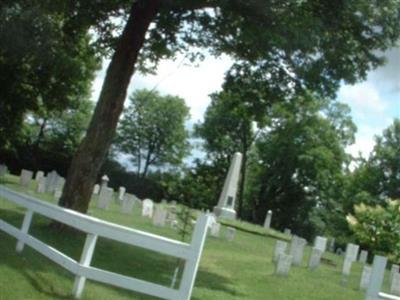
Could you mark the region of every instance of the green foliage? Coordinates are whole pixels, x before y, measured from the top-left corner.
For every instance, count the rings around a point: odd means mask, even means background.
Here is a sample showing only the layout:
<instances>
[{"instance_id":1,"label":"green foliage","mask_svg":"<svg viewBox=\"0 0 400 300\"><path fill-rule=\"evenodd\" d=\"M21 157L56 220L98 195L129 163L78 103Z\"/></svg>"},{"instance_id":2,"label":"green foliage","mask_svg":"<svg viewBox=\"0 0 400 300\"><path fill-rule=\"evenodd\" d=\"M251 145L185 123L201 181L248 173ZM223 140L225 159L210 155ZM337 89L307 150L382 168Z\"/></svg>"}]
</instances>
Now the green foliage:
<instances>
[{"instance_id":1,"label":"green foliage","mask_svg":"<svg viewBox=\"0 0 400 300\"><path fill-rule=\"evenodd\" d=\"M193 212L190 207L185 206L181 206L178 211L177 214L178 228L177 226L178 234L182 242L185 242L186 237L191 235L193 229L193 225L192 221L196 220L195 219Z\"/></svg>"},{"instance_id":2,"label":"green foliage","mask_svg":"<svg viewBox=\"0 0 400 300\"><path fill-rule=\"evenodd\" d=\"M364 203L370 205L375 205L379 204L384 205L387 198L397 199L400 198L400 133L400 120L395 118L393 122L389 127L383 131L382 135L376 137L376 143L368 159L359 159L357 168L349 177L349 184L347 188L346 203L346 212L352 212L354 204Z\"/></svg>"},{"instance_id":3,"label":"green foliage","mask_svg":"<svg viewBox=\"0 0 400 300\"><path fill-rule=\"evenodd\" d=\"M262 133L256 143L256 148L251 158L249 173L252 173L246 193L251 211L248 215L252 215L259 224L264 220L267 209L274 210L273 227L281 229L287 227L292 228L297 234L301 234L306 237L312 237L316 231L326 231L332 215L340 215L341 206L336 202L340 195L339 188L343 183L342 175L345 167L349 162L349 158L344 149L352 140L355 128L350 118L348 109L337 103L325 103L312 97L298 98L295 104L291 105L282 104L275 107L275 117L266 131ZM331 114L332 108L337 113Z\"/></svg>"},{"instance_id":4,"label":"green foliage","mask_svg":"<svg viewBox=\"0 0 400 300\"><path fill-rule=\"evenodd\" d=\"M20 136L20 130L27 112L35 113L43 109L49 112L62 112L73 103L87 98L90 93L90 85L94 76L94 72L100 65L90 41L91 37L86 30L82 31L77 29L70 33L66 32L65 27L67 16L46 8L43 4L36 1L14 1L0 5L0 83L2 87L0 95L0 144L2 149L12 149L14 143Z\"/></svg>"},{"instance_id":5,"label":"green foliage","mask_svg":"<svg viewBox=\"0 0 400 300\"><path fill-rule=\"evenodd\" d=\"M132 161L137 167L137 173L145 177L148 171L150 166L164 166L168 165L175 166L180 164L189 151L188 132L185 127L185 122L189 116L189 109L186 105L184 100L178 97L168 95L163 97L157 92L146 90L138 90L131 95L130 100L130 104L127 108L119 125L117 137L115 141L115 146L117 150L130 156Z\"/></svg>"},{"instance_id":6,"label":"green foliage","mask_svg":"<svg viewBox=\"0 0 400 300\"><path fill-rule=\"evenodd\" d=\"M347 219L349 226L360 243L362 245L370 249L375 253L388 255L393 260L400 263L400 201L387 200L384 206L368 206L362 203L354 207L354 215L348 214Z\"/></svg>"}]
</instances>

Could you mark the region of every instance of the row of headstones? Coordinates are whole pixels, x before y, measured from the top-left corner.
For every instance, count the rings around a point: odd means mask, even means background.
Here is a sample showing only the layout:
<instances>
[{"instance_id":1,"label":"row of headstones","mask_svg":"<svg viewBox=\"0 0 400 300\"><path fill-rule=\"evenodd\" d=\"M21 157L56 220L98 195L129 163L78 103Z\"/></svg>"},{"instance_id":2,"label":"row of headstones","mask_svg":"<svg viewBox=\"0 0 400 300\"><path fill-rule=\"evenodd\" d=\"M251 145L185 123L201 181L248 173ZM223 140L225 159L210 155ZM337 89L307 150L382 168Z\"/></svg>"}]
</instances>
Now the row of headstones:
<instances>
[{"instance_id":1,"label":"row of headstones","mask_svg":"<svg viewBox=\"0 0 400 300\"><path fill-rule=\"evenodd\" d=\"M288 247L288 243L283 241L278 240L276 244L273 260L276 264L276 273L279 275L288 275L290 269L292 264L297 266L301 266L303 262L304 249L307 244L306 240L298 236L294 235L291 240L290 248L288 254L285 253ZM314 269L318 267L320 263L323 253L327 251L328 243L328 239L325 237L317 236L313 246L308 264L309 269ZM348 252L352 251L353 248L349 247ZM330 246L333 244L331 242Z\"/></svg>"},{"instance_id":2,"label":"row of headstones","mask_svg":"<svg viewBox=\"0 0 400 300\"><path fill-rule=\"evenodd\" d=\"M289 243L279 240L276 243L273 259L276 265L275 274L287 276L288 275L292 265L301 266L303 259L304 249L307 243L305 239L295 236L292 237L289 254L285 254ZM346 277L350 275L352 263L357 260L364 265L363 271L361 276L360 285L360 289L367 289L370 283L372 270L370 266L366 265L368 256L368 251L362 250L359 254L359 245L349 243L346 247L346 251L342 270L342 274ZM327 243L327 238L321 237L316 237L314 245L309 259L308 266L310 269L314 269L318 267L320 263L322 255L326 251ZM392 264L389 281L390 289L390 293L397 296L400 296L400 274L398 265Z\"/></svg>"},{"instance_id":3,"label":"row of headstones","mask_svg":"<svg viewBox=\"0 0 400 300\"><path fill-rule=\"evenodd\" d=\"M37 182L37 193L53 193L55 199L58 200L61 196L62 192L65 182L65 178L62 177L54 170L50 172L46 176L44 172L40 170L36 172L35 177L33 171L22 169L20 175L19 180L19 184L24 187L28 188L33 180Z\"/></svg>"}]
</instances>

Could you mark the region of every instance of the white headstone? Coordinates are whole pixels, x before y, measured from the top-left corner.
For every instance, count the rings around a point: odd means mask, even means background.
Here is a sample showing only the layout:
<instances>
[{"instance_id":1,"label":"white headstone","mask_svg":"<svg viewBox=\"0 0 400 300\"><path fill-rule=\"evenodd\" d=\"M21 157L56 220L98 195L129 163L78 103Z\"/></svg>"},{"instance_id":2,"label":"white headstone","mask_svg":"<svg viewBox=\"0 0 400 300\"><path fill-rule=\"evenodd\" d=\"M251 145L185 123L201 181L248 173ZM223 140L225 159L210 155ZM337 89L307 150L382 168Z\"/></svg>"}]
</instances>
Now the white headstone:
<instances>
[{"instance_id":1,"label":"white headstone","mask_svg":"<svg viewBox=\"0 0 400 300\"><path fill-rule=\"evenodd\" d=\"M390 287L390 294L397 295L395 296L400 296L400 273L394 273L392 279Z\"/></svg>"},{"instance_id":2,"label":"white headstone","mask_svg":"<svg viewBox=\"0 0 400 300\"><path fill-rule=\"evenodd\" d=\"M363 264L366 264L368 256L368 251L364 250L363 249L360 253L359 258L359 262Z\"/></svg>"},{"instance_id":3,"label":"white headstone","mask_svg":"<svg viewBox=\"0 0 400 300\"><path fill-rule=\"evenodd\" d=\"M5 176L8 172L8 167L6 165L2 164L0 166L0 177L1 177Z\"/></svg>"},{"instance_id":4,"label":"white headstone","mask_svg":"<svg viewBox=\"0 0 400 300\"><path fill-rule=\"evenodd\" d=\"M232 227L227 227L226 230L226 239L229 241L233 241L235 237L236 233L236 229Z\"/></svg>"},{"instance_id":5,"label":"white headstone","mask_svg":"<svg viewBox=\"0 0 400 300\"><path fill-rule=\"evenodd\" d=\"M304 247L305 247L307 242L306 241L305 239L295 236L294 236L291 241L290 254L293 258L293 265L300 266L302 265L304 251Z\"/></svg>"},{"instance_id":6,"label":"white headstone","mask_svg":"<svg viewBox=\"0 0 400 300\"><path fill-rule=\"evenodd\" d=\"M41 177L39 180L37 187L37 193L45 193L46 191L46 177Z\"/></svg>"},{"instance_id":7,"label":"white headstone","mask_svg":"<svg viewBox=\"0 0 400 300\"><path fill-rule=\"evenodd\" d=\"M283 276L287 276L289 273L292 263L293 257L290 255L288 255L281 253L278 258L278 261L276 265L275 274Z\"/></svg>"},{"instance_id":8,"label":"white headstone","mask_svg":"<svg viewBox=\"0 0 400 300\"><path fill-rule=\"evenodd\" d=\"M93 194L95 195L99 194L100 189L100 185L99 184L95 184L93 190Z\"/></svg>"},{"instance_id":9,"label":"white headstone","mask_svg":"<svg viewBox=\"0 0 400 300\"><path fill-rule=\"evenodd\" d=\"M102 189L106 189L108 187L109 177L107 175L103 175L101 179L100 191Z\"/></svg>"},{"instance_id":10,"label":"white headstone","mask_svg":"<svg viewBox=\"0 0 400 300\"><path fill-rule=\"evenodd\" d=\"M40 179L44 177L44 172L40 170L39 169L36 173L35 177L35 181L40 181Z\"/></svg>"},{"instance_id":11,"label":"white headstone","mask_svg":"<svg viewBox=\"0 0 400 300\"><path fill-rule=\"evenodd\" d=\"M242 159L242 154L238 152L234 154L227 176L219 199L218 204L214 209L214 213L215 213L217 217L221 217L229 219L236 219L235 202L237 191L240 175L240 171Z\"/></svg>"},{"instance_id":12,"label":"white headstone","mask_svg":"<svg viewBox=\"0 0 400 300\"><path fill-rule=\"evenodd\" d=\"M97 208L103 209L107 209L112 200L114 190L111 188L106 187L106 188L101 189L97 205Z\"/></svg>"},{"instance_id":13,"label":"white headstone","mask_svg":"<svg viewBox=\"0 0 400 300\"><path fill-rule=\"evenodd\" d=\"M353 261L352 259L345 257L343 264L342 270L342 274L348 276L350 275L351 271L351 269Z\"/></svg>"},{"instance_id":14,"label":"white headstone","mask_svg":"<svg viewBox=\"0 0 400 300\"><path fill-rule=\"evenodd\" d=\"M321 259L323 252L320 248L313 248L311 254L309 262L309 268L312 269L316 269L320 264Z\"/></svg>"},{"instance_id":15,"label":"white headstone","mask_svg":"<svg viewBox=\"0 0 400 300\"><path fill-rule=\"evenodd\" d=\"M47 174L46 179L46 192L49 193L53 193L56 188L56 187L58 176L57 172L54 170Z\"/></svg>"},{"instance_id":16,"label":"white headstone","mask_svg":"<svg viewBox=\"0 0 400 300\"><path fill-rule=\"evenodd\" d=\"M291 229L287 228L284 229L284 234L289 235L291 235Z\"/></svg>"},{"instance_id":17,"label":"white headstone","mask_svg":"<svg viewBox=\"0 0 400 300\"><path fill-rule=\"evenodd\" d=\"M324 237L318 236L315 238L314 247L322 251L323 254L326 251L328 239Z\"/></svg>"},{"instance_id":18,"label":"white headstone","mask_svg":"<svg viewBox=\"0 0 400 300\"><path fill-rule=\"evenodd\" d=\"M167 211L163 208L159 206L156 206L153 216L153 225L160 227L164 227L166 223L167 215Z\"/></svg>"},{"instance_id":19,"label":"white headstone","mask_svg":"<svg viewBox=\"0 0 400 300\"><path fill-rule=\"evenodd\" d=\"M266 216L264 224L264 228L269 229L271 225L272 215L272 211L270 210L268 210Z\"/></svg>"},{"instance_id":20,"label":"white headstone","mask_svg":"<svg viewBox=\"0 0 400 300\"><path fill-rule=\"evenodd\" d=\"M119 186L119 190L118 199L121 201L123 201L125 192L126 192L126 188L121 186L120 188Z\"/></svg>"},{"instance_id":21,"label":"white headstone","mask_svg":"<svg viewBox=\"0 0 400 300\"><path fill-rule=\"evenodd\" d=\"M385 257L376 255L374 257L371 275L370 279L370 283L368 286L365 300L380 300L379 293L380 293L384 277L384 274L387 262L387 258Z\"/></svg>"},{"instance_id":22,"label":"white headstone","mask_svg":"<svg viewBox=\"0 0 400 300\"><path fill-rule=\"evenodd\" d=\"M62 194L62 190L58 189L57 188L54 192L54 199L58 201L61 197Z\"/></svg>"},{"instance_id":23,"label":"white headstone","mask_svg":"<svg viewBox=\"0 0 400 300\"><path fill-rule=\"evenodd\" d=\"M349 243L346 247L346 251L345 258L347 258L351 260L353 262L357 261L359 249L359 245L357 245Z\"/></svg>"},{"instance_id":24,"label":"white headstone","mask_svg":"<svg viewBox=\"0 0 400 300\"><path fill-rule=\"evenodd\" d=\"M210 228L210 232L211 236L218 237L219 237L220 230L221 226L220 224L221 223L215 222L211 224Z\"/></svg>"},{"instance_id":25,"label":"white headstone","mask_svg":"<svg viewBox=\"0 0 400 300\"><path fill-rule=\"evenodd\" d=\"M392 264L391 267L389 281L389 285L391 285L392 280L393 276L395 273L399 273L400 271L400 266L395 264Z\"/></svg>"},{"instance_id":26,"label":"white headstone","mask_svg":"<svg viewBox=\"0 0 400 300\"><path fill-rule=\"evenodd\" d=\"M364 265L363 270L361 277L360 284L360 289L363 290L367 289L368 286L370 282L371 273L372 271L371 267L367 266L365 266Z\"/></svg>"},{"instance_id":27,"label":"white headstone","mask_svg":"<svg viewBox=\"0 0 400 300\"><path fill-rule=\"evenodd\" d=\"M275 245L275 249L273 259L274 262L277 262L280 254L285 254L286 248L287 250L288 243L280 240L277 240Z\"/></svg>"},{"instance_id":28,"label":"white headstone","mask_svg":"<svg viewBox=\"0 0 400 300\"><path fill-rule=\"evenodd\" d=\"M29 187L31 181L33 176L33 172L28 170L22 169L21 172L20 176L20 180L19 182L21 186L25 187Z\"/></svg>"},{"instance_id":29,"label":"white headstone","mask_svg":"<svg viewBox=\"0 0 400 300\"><path fill-rule=\"evenodd\" d=\"M58 176L57 177L55 185L55 190L63 190L64 186L66 181L64 177Z\"/></svg>"},{"instance_id":30,"label":"white headstone","mask_svg":"<svg viewBox=\"0 0 400 300\"><path fill-rule=\"evenodd\" d=\"M142 202L142 216L144 217L148 217L152 218L153 214L154 202L150 199L144 199Z\"/></svg>"},{"instance_id":31,"label":"white headstone","mask_svg":"<svg viewBox=\"0 0 400 300\"><path fill-rule=\"evenodd\" d=\"M135 202L135 196L131 194L127 193L125 193L123 202L122 203L121 212L126 214L130 214L132 213Z\"/></svg>"}]
</instances>

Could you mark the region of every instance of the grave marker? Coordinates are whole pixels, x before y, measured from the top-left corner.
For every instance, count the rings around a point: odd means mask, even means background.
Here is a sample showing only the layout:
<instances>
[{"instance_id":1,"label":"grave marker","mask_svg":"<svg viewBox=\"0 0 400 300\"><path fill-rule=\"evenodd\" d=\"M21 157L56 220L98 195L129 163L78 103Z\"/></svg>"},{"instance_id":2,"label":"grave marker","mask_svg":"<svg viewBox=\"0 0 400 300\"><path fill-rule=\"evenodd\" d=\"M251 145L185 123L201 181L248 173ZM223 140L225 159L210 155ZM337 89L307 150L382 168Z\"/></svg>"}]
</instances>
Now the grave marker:
<instances>
[{"instance_id":1,"label":"grave marker","mask_svg":"<svg viewBox=\"0 0 400 300\"><path fill-rule=\"evenodd\" d=\"M359 249L359 245L351 244L353 243L348 243L346 247L346 252L345 257L349 259L353 262L357 261Z\"/></svg>"},{"instance_id":2,"label":"grave marker","mask_svg":"<svg viewBox=\"0 0 400 300\"><path fill-rule=\"evenodd\" d=\"M390 288L390 293L397 296L400 296L400 273L394 273L391 281Z\"/></svg>"},{"instance_id":3,"label":"grave marker","mask_svg":"<svg viewBox=\"0 0 400 300\"><path fill-rule=\"evenodd\" d=\"M304 248L306 244L307 243L305 239L295 236L293 236L291 243L290 251L290 255L291 255L293 259L292 263L294 264L292 265L300 266L302 265L304 250Z\"/></svg>"},{"instance_id":4,"label":"grave marker","mask_svg":"<svg viewBox=\"0 0 400 300\"><path fill-rule=\"evenodd\" d=\"M236 219L235 202L237 191L240 174L240 171L242 159L242 154L238 152L234 154L222 191L217 205L214 208L214 212L217 217L221 217L229 219Z\"/></svg>"},{"instance_id":5,"label":"grave marker","mask_svg":"<svg viewBox=\"0 0 400 300\"><path fill-rule=\"evenodd\" d=\"M275 249L273 258L273 262L277 262L280 254L285 254L286 248L287 250L288 243L280 240L277 240L275 245Z\"/></svg>"},{"instance_id":6,"label":"grave marker","mask_svg":"<svg viewBox=\"0 0 400 300\"><path fill-rule=\"evenodd\" d=\"M99 194L100 189L100 185L99 184L95 184L93 190L93 194L95 195Z\"/></svg>"},{"instance_id":7,"label":"grave marker","mask_svg":"<svg viewBox=\"0 0 400 300\"><path fill-rule=\"evenodd\" d=\"M106 188L102 188L99 195L99 199L97 204L97 208L102 209L107 209L112 200L113 192L114 192L112 188L104 187Z\"/></svg>"},{"instance_id":8,"label":"grave marker","mask_svg":"<svg viewBox=\"0 0 400 300\"><path fill-rule=\"evenodd\" d=\"M152 218L153 215L154 203L151 199L144 199L142 202L142 216L144 217L148 217Z\"/></svg>"},{"instance_id":9,"label":"grave marker","mask_svg":"<svg viewBox=\"0 0 400 300\"><path fill-rule=\"evenodd\" d=\"M359 258L359 262L363 264L366 264L368 256L368 251L364 250L363 249L360 253Z\"/></svg>"},{"instance_id":10,"label":"grave marker","mask_svg":"<svg viewBox=\"0 0 400 300\"><path fill-rule=\"evenodd\" d=\"M363 270L361 277L360 284L360 288L361 290L365 290L367 289L370 282L371 273L372 271L371 267L367 266L365 266L364 265Z\"/></svg>"},{"instance_id":11,"label":"grave marker","mask_svg":"<svg viewBox=\"0 0 400 300\"><path fill-rule=\"evenodd\" d=\"M291 235L291 229L287 228L284 229L284 234Z\"/></svg>"},{"instance_id":12,"label":"grave marker","mask_svg":"<svg viewBox=\"0 0 400 300\"><path fill-rule=\"evenodd\" d=\"M346 276L349 276L351 272L351 269L353 261L351 258L345 257L343 264L342 270L342 274Z\"/></svg>"},{"instance_id":13,"label":"grave marker","mask_svg":"<svg viewBox=\"0 0 400 300\"><path fill-rule=\"evenodd\" d=\"M236 233L236 229L232 227L227 227L226 230L226 239L229 241L233 241L235 237Z\"/></svg>"},{"instance_id":14,"label":"grave marker","mask_svg":"<svg viewBox=\"0 0 400 300\"><path fill-rule=\"evenodd\" d=\"M166 222L167 216L167 211L161 207L157 206L156 205L155 211L153 217L153 225L160 227L164 227Z\"/></svg>"},{"instance_id":15,"label":"grave marker","mask_svg":"<svg viewBox=\"0 0 400 300\"><path fill-rule=\"evenodd\" d=\"M39 182L41 178L45 177L44 176L44 172L40 170L38 170L35 175L35 181Z\"/></svg>"},{"instance_id":16,"label":"grave marker","mask_svg":"<svg viewBox=\"0 0 400 300\"><path fill-rule=\"evenodd\" d=\"M400 271L400 266L395 264L392 264L391 267L389 281L389 285L391 285L392 279L395 273L399 273Z\"/></svg>"},{"instance_id":17,"label":"grave marker","mask_svg":"<svg viewBox=\"0 0 400 300\"><path fill-rule=\"evenodd\" d=\"M317 248L313 248L310 257L309 264L309 268L311 269L315 269L319 266L320 262L323 252L321 249Z\"/></svg>"},{"instance_id":18,"label":"grave marker","mask_svg":"<svg viewBox=\"0 0 400 300\"><path fill-rule=\"evenodd\" d=\"M210 228L210 232L211 236L218 237L219 237L220 230L221 226L221 224L217 222L215 222L211 224Z\"/></svg>"},{"instance_id":19,"label":"grave marker","mask_svg":"<svg viewBox=\"0 0 400 300\"><path fill-rule=\"evenodd\" d=\"M46 191L46 177L41 177L39 180L37 187L37 192L40 193L45 193Z\"/></svg>"},{"instance_id":20,"label":"grave marker","mask_svg":"<svg viewBox=\"0 0 400 300\"><path fill-rule=\"evenodd\" d=\"M131 194L127 193L125 193L124 198L122 203L121 212L126 214L130 214L132 213L135 202L135 196Z\"/></svg>"},{"instance_id":21,"label":"grave marker","mask_svg":"<svg viewBox=\"0 0 400 300\"><path fill-rule=\"evenodd\" d=\"M271 210L267 210L269 211L267 212L264 224L264 228L269 229L271 225L272 216L272 212Z\"/></svg>"},{"instance_id":22,"label":"grave marker","mask_svg":"<svg viewBox=\"0 0 400 300\"><path fill-rule=\"evenodd\" d=\"M384 274L387 262L387 258L382 256L375 255L374 257L371 275L370 279L370 283L368 286L365 300L380 300L379 294L381 289L384 277Z\"/></svg>"},{"instance_id":23,"label":"grave marker","mask_svg":"<svg viewBox=\"0 0 400 300\"><path fill-rule=\"evenodd\" d=\"M126 191L126 188L121 186L122 187L119 187L118 199L121 201L125 200L124 199L124 195Z\"/></svg>"},{"instance_id":24,"label":"grave marker","mask_svg":"<svg viewBox=\"0 0 400 300\"><path fill-rule=\"evenodd\" d=\"M282 253L282 254L279 255L277 264L276 265L275 274L278 275L283 276L287 276L289 273L292 263L293 258L291 255L287 255Z\"/></svg>"},{"instance_id":25,"label":"grave marker","mask_svg":"<svg viewBox=\"0 0 400 300\"><path fill-rule=\"evenodd\" d=\"M315 248L319 249L323 254L326 251L328 239L324 237L318 236L315 238L314 247Z\"/></svg>"},{"instance_id":26,"label":"grave marker","mask_svg":"<svg viewBox=\"0 0 400 300\"><path fill-rule=\"evenodd\" d=\"M31 181L33 176L33 172L28 170L22 169L21 172L20 176L20 180L19 182L21 186L25 187L29 187Z\"/></svg>"},{"instance_id":27,"label":"grave marker","mask_svg":"<svg viewBox=\"0 0 400 300\"><path fill-rule=\"evenodd\" d=\"M2 164L0 166L0 177L1 177L5 176L8 172L8 167L6 165Z\"/></svg>"}]
</instances>

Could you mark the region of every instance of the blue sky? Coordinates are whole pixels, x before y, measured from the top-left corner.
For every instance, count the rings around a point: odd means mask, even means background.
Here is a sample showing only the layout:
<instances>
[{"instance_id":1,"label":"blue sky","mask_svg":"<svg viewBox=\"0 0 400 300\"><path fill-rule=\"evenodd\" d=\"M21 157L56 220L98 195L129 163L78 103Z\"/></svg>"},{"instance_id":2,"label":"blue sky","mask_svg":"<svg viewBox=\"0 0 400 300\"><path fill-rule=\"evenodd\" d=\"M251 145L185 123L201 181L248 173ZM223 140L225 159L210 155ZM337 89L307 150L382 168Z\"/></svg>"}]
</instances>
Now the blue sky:
<instances>
[{"instance_id":1,"label":"blue sky","mask_svg":"<svg viewBox=\"0 0 400 300\"><path fill-rule=\"evenodd\" d=\"M383 53L387 60L386 65L370 72L366 80L354 85L342 85L337 95L338 100L347 104L351 107L353 120L357 126L356 143L348 148L348 152L354 155L361 153L364 157L368 156L374 145L374 136L380 133L392 123L395 117L400 118L400 48L395 48ZM191 111L191 124L202 120L206 108L210 101L208 94L220 90L224 75L230 66L232 62L228 57L222 56L218 58L208 57L196 66L189 64L183 57L179 57L174 61L162 61L157 70L157 74L148 76L135 75L132 79L129 88L129 95L134 89L141 88L156 89L164 94L178 95L184 98ZM96 101L103 81L107 62L105 62L103 70L98 73L93 85L92 99Z\"/></svg>"}]
</instances>

